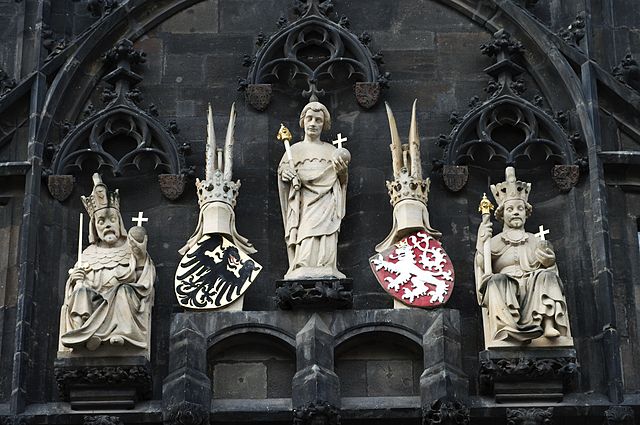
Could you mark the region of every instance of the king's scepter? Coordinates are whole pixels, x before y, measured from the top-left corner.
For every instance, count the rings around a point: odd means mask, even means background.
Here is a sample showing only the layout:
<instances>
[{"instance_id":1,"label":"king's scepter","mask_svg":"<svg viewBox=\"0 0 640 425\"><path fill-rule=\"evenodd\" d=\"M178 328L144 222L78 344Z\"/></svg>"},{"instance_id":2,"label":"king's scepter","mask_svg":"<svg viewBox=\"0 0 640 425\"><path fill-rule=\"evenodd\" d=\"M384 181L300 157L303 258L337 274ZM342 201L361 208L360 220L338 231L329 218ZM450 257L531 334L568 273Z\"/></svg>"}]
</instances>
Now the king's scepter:
<instances>
[{"instance_id":1,"label":"king's scepter","mask_svg":"<svg viewBox=\"0 0 640 425\"><path fill-rule=\"evenodd\" d=\"M291 150L290 142L292 138L291 132L282 122L280 128L277 134L277 140L283 141L285 147L286 153L290 167L295 171L295 166L292 155ZM291 181L295 190L300 190L300 182L297 176Z\"/></svg>"},{"instance_id":2,"label":"king's scepter","mask_svg":"<svg viewBox=\"0 0 640 425\"><path fill-rule=\"evenodd\" d=\"M490 201L486 196L486 193L483 193L483 196L479 205L478 211L482 214L482 220L483 224L488 222L490 219L490 213L494 208L493 204ZM487 238L484 243L483 249L484 265L484 274L492 274L491 251L491 239ZM482 237L486 236L483 233Z\"/></svg>"}]
</instances>

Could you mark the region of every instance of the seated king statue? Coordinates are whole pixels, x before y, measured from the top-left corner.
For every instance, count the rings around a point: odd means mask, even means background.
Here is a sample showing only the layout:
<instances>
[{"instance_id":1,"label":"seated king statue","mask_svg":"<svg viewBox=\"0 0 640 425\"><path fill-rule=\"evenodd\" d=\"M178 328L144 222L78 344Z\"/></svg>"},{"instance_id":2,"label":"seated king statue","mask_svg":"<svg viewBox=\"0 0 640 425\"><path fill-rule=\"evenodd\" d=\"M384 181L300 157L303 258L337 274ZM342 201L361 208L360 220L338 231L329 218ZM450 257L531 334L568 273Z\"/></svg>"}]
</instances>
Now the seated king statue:
<instances>
[{"instance_id":1,"label":"seated king statue","mask_svg":"<svg viewBox=\"0 0 640 425\"><path fill-rule=\"evenodd\" d=\"M60 341L59 354L88 355L87 350L96 351L95 355L143 355L149 357L151 314L154 296L155 267L147 252L147 237L145 229L135 225L127 234L120 211L119 191L109 192L97 172L93 177L94 188L90 195L81 199L90 217L89 230L89 245L82 253L79 260L70 271L65 287L65 293L60 320Z\"/></svg>"},{"instance_id":2,"label":"seated king statue","mask_svg":"<svg viewBox=\"0 0 640 425\"><path fill-rule=\"evenodd\" d=\"M502 232L493 236L488 208L484 209L482 222L479 227L475 259L475 276L478 302L483 309L485 348L527 345L545 347L573 346L569 325L564 287L558 273L555 254L551 243L545 239L542 232L535 235L525 231L524 226L532 211L532 206L527 202L532 184L516 180L515 169L509 166L506 170L506 181L490 187L498 206L494 216L504 224ZM485 197L481 206L486 205L493 207Z\"/></svg>"},{"instance_id":3,"label":"seated king statue","mask_svg":"<svg viewBox=\"0 0 640 425\"><path fill-rule=\"evenodd\" d=\"M337 269L337 245L341 222L345 215L346 191L348 176L348 166L351 156L345 148L338 148L320 139L321 132L331 129L331 117L325 105L313 100L303 108L299 118L299 125L304 131L304 139L291 147L291 161L286 153L278 165L278 185L288 256L289 266L284 280L327 278L345 278L344 274Z\"/></svg>"}]
</instances>

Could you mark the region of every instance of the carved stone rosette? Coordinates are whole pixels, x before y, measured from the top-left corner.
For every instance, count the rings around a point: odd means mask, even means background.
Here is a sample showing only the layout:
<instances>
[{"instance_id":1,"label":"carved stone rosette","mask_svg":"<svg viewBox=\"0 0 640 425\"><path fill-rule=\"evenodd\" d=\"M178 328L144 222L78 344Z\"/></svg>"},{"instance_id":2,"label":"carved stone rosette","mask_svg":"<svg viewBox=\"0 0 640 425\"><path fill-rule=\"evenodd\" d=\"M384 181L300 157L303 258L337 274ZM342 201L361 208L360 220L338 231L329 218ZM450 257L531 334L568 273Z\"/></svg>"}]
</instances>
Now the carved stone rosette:
<instances>
[{"instance_id":1,"label":"carved stone rosette","mask_svg":"<svg viewBox=\"0 0 640 425\"><path fill-rule=\"evenodd\" d=\"M628 406L612 406L604 412L605 420L603 425L632 425L634 422L634 411L632 407Z\"/></svg>"},{"instance_id":2,"label":"carved stone rosette","mask_svg":"<svg viewBox=\"0 0 640 425\"><path fill-rule=\"evenodd\" d=\"M341 419L338 409L327 402L320 403L310 403L302 407L297 408L293 410L293 425L313 425L317 424L332 425L340 425Z\"/></svg>"},{"instance_id":3,"label":"carved stone rosette","mask_svg":"<svg viewBox=\"0 0 640 425\"><path fill-rule=\"evenodd\" d=\"M544 409L540 408L534 408L510 409L506 409L507 425L551 425L553 416L553 408L548 408Z\"/></svg>"},{"instance_id":4,"label":"carved stone rosette","mask_svg":"<svg viewBox=\"0 0 640 425\"><path fill-rule=\"evenodd\" d=\"M459 401L455 400L449 401L437 400L432 403L429 409L423 411L423 425L468 425L470 421L470 412L469 408Z\"/></svg>"},{"instance_id":5,"label":"carved stone rosette","mask_svg":"<svg viewBox=\"0 0 640 425\"><path fill-rule=\"evenodd\" d=\"M164 423L168 425L204 425L209 423L209 411L204 407L199 404L193 403L187 401L183 401L175 405L169 406L167 415Z\"/></svg>"}]
</instances>

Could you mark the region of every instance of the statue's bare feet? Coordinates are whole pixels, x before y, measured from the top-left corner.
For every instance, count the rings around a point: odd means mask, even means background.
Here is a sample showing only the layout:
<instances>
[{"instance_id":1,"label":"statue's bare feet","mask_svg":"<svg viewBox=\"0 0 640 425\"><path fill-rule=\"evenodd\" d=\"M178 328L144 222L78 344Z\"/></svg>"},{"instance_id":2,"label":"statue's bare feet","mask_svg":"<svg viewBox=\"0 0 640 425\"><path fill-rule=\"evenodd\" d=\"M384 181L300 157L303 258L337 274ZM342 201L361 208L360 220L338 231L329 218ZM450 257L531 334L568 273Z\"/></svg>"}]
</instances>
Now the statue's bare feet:
<instances>
[{"instance_id":1,"label":"statue's bare feet","mask_svg":"<svg viewBox=\"0 0 640 425\"><path fill-rule=\"evenodd\" d=\"M560 336L560 332L556 329L555 329L553 325L554 323L552 319L547 317L546 316L543 320L543 325L544 333L543 335L548 338L553 338L558 337Z\"/></svg>"},{"instance_id":2,"label":"statue's bare feet","mask_svg":"<svg viewBox=\"0 0 640 425\"><path fill-rule=\"evenodd\" d=\"M114 337L111 337L110 340L110 344L113 345L117 345L119 346L124 345L124 341L122 337L118 336Z\"/></svg>"},{"instance_id":3,"label":"statue's bare feet","mask_svg":"<svg viewBox=\"0 0 640 425\"><path fill-rule=\"evenodd\" d=\"M87 349L91 351L95 351L101 344L101 342L102 342L100 338L95 336L91 336L87 341L85 345Z\"/></svg>"}]
</instances>

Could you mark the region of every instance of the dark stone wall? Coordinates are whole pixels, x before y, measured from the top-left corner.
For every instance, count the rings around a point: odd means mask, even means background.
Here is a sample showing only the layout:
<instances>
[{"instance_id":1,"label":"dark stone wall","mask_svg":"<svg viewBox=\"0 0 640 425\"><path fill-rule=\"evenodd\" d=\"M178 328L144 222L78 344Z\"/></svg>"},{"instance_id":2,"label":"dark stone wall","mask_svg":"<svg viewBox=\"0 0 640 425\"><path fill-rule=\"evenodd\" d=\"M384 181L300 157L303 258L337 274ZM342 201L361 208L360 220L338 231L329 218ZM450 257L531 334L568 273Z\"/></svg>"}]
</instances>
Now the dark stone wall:
<instances>
[{"instance_id":1,"label":"dark stone wall","mask_svg":"<svg viewBox=\"0 0 640 425\"><path fill-rule=\"evenodd\" d=\"M566 112L569 132L581 129L577 110L548 53L535 46L526 30L497 15L489 24L473 20L439 1L337 0L336 13L349 17L353 33L369 32L372 50L384 53L384 70L392 73L391 88L382 95L394 111L402 139L407 138L412 100L418 98L418 123L422 146L423 170L432 178L429 204L432 225L443 233L442 241L456 268L456 285L447 307L461 311L462 366L470 381L470 395L477 395L478 352L483 348L482 329L473 278L473 259L478 223L477 203L489 184L504 180L503 163L472 164L468 186L462 192L450 193L430 164L443 155L436 138L451 131L450 114L467 112L472 96L486 97L484 89L489 78L482 70L494 62L480 53L479 46L490 39L493 26L504 26L525 44L526 98L543 95L545 108ZM236 211L238 231L252 242L259 252L253 256L265 268L245 296L245 311L273 311L275 284L287 267L275 173L284 149L274 138L282 121L300 138L297 117L306 101L277 89L266 112L255 112L236 89L238 80L247 76L242 64L243 54L254 54L257 33L273 34L281 14L293 19L287 0L209 0L196 3L135 37L135 47L147 53L147 62L135 70L142 75L143 108L155 105L164 124L175 121L180 130L176 140L191 143L192 151L187 160L203 178L207 103L212 103L218 140L224 137L230 105L235 101L237 112L234 177L242 182ZM387 117L382 102L366 112L358 106L350 87L321 98L332 113L333 128L323 138L331 141L339 131L350 138L346 145L351 152L347 206L339 241L339 268L354 280L354 310L392 308L392 302L372 276L367 260L391 228L391 207L384 182L391 174ZM605 394L607 386L598 314L603 306L592 271L598 259L587 242L596 231L590 180L598 170L584 169L578 185L568 193L561 193L551 180L549 164L541 161L533 167L518 168L518 178L534 183L530 200L535 208L526 229L536 233L539 223L550 229L567 295L572 331L582 368L575 392ZM68 270L75 261L80 195L91 192L90 166L76 176L75 192L62 204L52 199L44 187L40 195L39 233L28 382L30 404L58 400L52 365L57 351L58 317ZM116 178L105 172L104 179L111 189L119 188L126 227L140 210L148 217L149 250L158 270L152 332L153 399L160 400L167 371L171 317L180 310L174 297L173 280L180 249L197 225L198 209L193 179L180 199L171 202L162 196L153 171ZM614 183L607 190L614 287L614 303L621 346L625 391L640 390L640 361L635 354L638 342L640 251L637 238L640 196ZM417 395L421 357L392 345L370 353L356 346L335 357L345 396ZM218 394L235 395L232 383L241 381L253 398L290 398L291 358L276 350L254 359L250 347L243 346L210 360L209 376ZM0 281L0 404L8 401L11 390L17 280L16 270L22 199L19 195L0 207L0 247ZM629 51L640 56L640 7L634 0L600 0L591 2L594 43L591 56L608 71ZM53 113L54 124L47 142L60 143L62 122L81 123L82 110L90 104L101 107L100 94L104 87L101 54L110 47L98 44ZM33 18L36 2L0 1L1 30L0 67L19 79L31 71L33 57L19 50L20 44L28 46L33 35L19 27ZM622 106L612 92L602 88L600 121L602 136L597 142L603 150L638 150L640 143L640 120L634 109ZM87 12L84 3L46 2L48 20L56 35L75 38L97 20ZM541 0L528 11L555 32L569 25L584 6L582 1ZM27 125L8 113L4 114L21 127L6 144L0 141L0 162L27 159ZM394 368L400 381L389 382L375 371ZM606 173L624 179L626 170L605 167ZM587 155L584 141L576 146L579 156ZM11 183L13 193L25 183L19 178ZM264 387L250 385L266 376ZM134 29L118 28L119 34L131 34ZM376 392L381 387L389 389L385 394ZM0 187L1 198L9 185Z\"/></svg>"}]
</instances>

